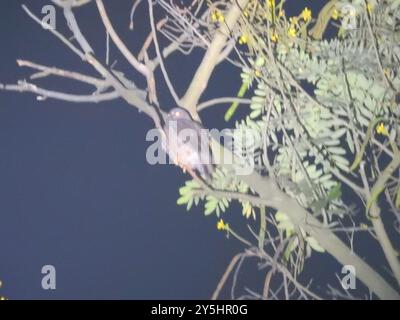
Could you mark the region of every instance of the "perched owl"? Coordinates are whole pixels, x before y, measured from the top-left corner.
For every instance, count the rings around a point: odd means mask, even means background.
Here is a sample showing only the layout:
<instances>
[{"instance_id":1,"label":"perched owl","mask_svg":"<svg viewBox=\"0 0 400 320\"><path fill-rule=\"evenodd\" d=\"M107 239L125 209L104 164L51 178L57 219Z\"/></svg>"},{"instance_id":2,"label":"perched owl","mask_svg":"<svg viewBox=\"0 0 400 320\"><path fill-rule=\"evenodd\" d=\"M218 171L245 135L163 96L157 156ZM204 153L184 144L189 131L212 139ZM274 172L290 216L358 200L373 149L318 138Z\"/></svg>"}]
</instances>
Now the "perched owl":
<instances>
[{"instance_id":1,"label":"perched owl","mask_svg":"<svg viewBox=\"0 0 400 320\"><path fill-rule=\"evenodd\" d=\"M208 180L213 170L209 136L207 130L202 127L199 123L194 121L186 110L179 108L174 108L166 115L163 130L165 134L162 145L164 149L175 164L186 170L191 174L195 172L199 173L202 178Z\"/></svg>"}]
</instances>

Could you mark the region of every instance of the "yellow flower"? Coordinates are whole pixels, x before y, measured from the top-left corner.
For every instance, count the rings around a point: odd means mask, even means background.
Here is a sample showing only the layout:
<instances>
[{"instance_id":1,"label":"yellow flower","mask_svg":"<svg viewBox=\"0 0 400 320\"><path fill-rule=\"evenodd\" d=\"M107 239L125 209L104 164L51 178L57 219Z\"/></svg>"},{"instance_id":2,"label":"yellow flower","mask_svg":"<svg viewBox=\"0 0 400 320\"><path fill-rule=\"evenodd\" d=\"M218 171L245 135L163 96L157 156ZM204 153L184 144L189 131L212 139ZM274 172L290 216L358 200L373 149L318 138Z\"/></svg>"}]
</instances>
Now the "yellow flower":
<instances>
[{"instance_id":1,"label":"yellow flower","mask_svg":"<svg viewBox=\"0 0 400 320\"><path fill-rule=\"evenodd\" d=\"M335 8L332 13L332 19L337 20L339 17L339 11Z\"/></svg>"},{"instance_id":2,"label":"yellow flower","mask_svg":"<svg viewBox=\"0 0 400 320\"><path fill-rule=\"evenodd\" d=\"M384 75L385 73L386 77L391 78L393 76L392 71L390 68L385 68L384 71Z\"/></svg>"},{"instance_id":3,"label":"yellow flower","mask_svg":"<svg viewBox=\"0 0 400 320\"><path fill-rule=\"evenodd\" d=\"M368 230L368 225L364 223L361 223L360 226L361 229L364 230Z\"/></svg>"},{"instance_id":4,"label":"yellow flower","mask_svg":"<svg viewBox=\"0 0 400 320\"><path fill-rule=\"evenodd\" d=\"M224 23L224 16L219 10L215 10L215 12L214 10L211 16L211 18L213 22L217 22L218 21L222 23L223 21Z\"/></svg>"},{"instance_id":5,"label":"yellow flower","mask_svg":"<svg viewBox=\"0 0 400 320\"><path fill-rule=\"evenodd\" d=\"M246 9L243 13L244 16L247 17L249 16L248 12Z\"/></svg>"},{"instance_id":6,"label":"yellow flower","mask_svg":"<svg viewBox=\"0 0 400 320\"><path fill-rule=\"evenodd\" d=\"M279 17L283 17L285 15L285 11L284 10L280 10L278 14Z\"/></svg>"},{"instance_id":7,"label":"yellow flower","mask_svg":"<svg viewBox=\"0 0 400 320\"><path fill-rule=\"evenodd\" d=\"M301 15L304 21L306 22L310 21L312 17L312 13L310 9L309 10L307 6L302 12Z\"/></svg>"},{"instance_id":8,"label":"yellow flower","mask_svg":"<svg viewBox=\"0 0 400 320\"><path fill-rule=\"evenodd\" d=\"M267 0L267 3L268 7L273 7L271 8L275 7L275 0Z\"/></svg>"},{"instance_id":9,"label":"yellow flower","mask_svg":"<svg viewBox=\"0 0 400 320\"><path fill-rule=\"evenodd\" d=\"M289 20L292 26L293 25L294 25L298 23L298 17L294 16L295 17L290 17Z\"/></svg>"},{"instance_id":10,"label":"yellow flower","mask_svg":"<svg viewBox=\"0 0 400 320\"><path fill-rule=\"evenodd\" d=\"M372 3L368 2L367 5L367 10L370 15L374 9L374 7Z\"/></svg>"},{"instance_id":11,"label":"yellow flower","mask_svg":"<svg viewBox=\"0 0 400 320\"><path fill-rule=\"evenodd\" d=\"M246 44L248 42L248 38L247 35L242 35L239 39L239 44Z\"/></svg>"},{"instance_id":12,"label":"yellow flower","mask_svg":"<svg viewBox=\"0 0 400 320\"><path fill-rule=\"evenodd\" d=\"M258 70L255 71L255 76L257 77L261 77L262 75L262 73Z\"/></svg>"},{"instance_id":13,"label":"yellow flower","mask_svg":"<svg viewBox=\"0 0 400 320\"><path fill-rule=\"evenodd\" d=\"M379 134L386 136L390 135L389 134L387 129L386 128L383 123L380 123L376 128L376 132Z\"/></svg>"},{"instance_id":14,"label":"yellow flower","mask_svg":"<svg viewBox=\"0 0 400 320\"><path fill-rule=\"evenodd\" d=\"M295 30L294 26L291 26L288 30L288 34L289 36L294 38L295 36L296 38L297 33L296 28Z\"/></svg>"},{"instance_id":15,"label":"yellow flower","mask_svg":"<svg viewBox=\"0 0 400 320\"><path fill-rule=\"evenodd\" d=\"M228 230L229 226L229 225L224 222L223 219L220 219L217 223L217 229L222 231L223 230Z\"/></svg>"},{"instance_id":16,"label":"yellow flower","mask_svg":"<svg viewBox=\"0 0 400 320\"><path fill-rule=\"evenodd\" d=\"M248 201L244 201L246 202L242 203L242 213L246 218L250 218L248 217L253 216L254 219L255 217L255 212L250 202Z\"/></svg>"},{"instance_id":17,"label":"yellow flower","mask_svg":"<svg viewBox=\"0 0 400 320\"><path fill-rule=\"evenodd\" d=\"M278 36L276 32L273 32L271 36L271 41L273 42L277 42L278 40Z\"/></svg>"}]
</instances>

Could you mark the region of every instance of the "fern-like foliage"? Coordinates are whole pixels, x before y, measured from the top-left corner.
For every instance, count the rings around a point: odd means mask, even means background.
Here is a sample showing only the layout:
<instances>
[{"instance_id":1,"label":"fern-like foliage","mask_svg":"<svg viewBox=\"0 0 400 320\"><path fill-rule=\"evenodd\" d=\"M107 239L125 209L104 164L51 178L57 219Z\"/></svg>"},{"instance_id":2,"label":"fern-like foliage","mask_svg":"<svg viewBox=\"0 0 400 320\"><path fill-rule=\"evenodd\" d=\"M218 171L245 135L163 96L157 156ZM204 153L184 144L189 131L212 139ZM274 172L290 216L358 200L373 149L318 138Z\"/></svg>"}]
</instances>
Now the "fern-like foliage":
<instances>
[{"instance_id":1,"label":"fern-like foliage","mask_svg":"<svg viewBox=\"0 0 400 320\"><path fill-rule=\"evenodd\" d=\"M327 226L338 219L354 213L353 204L344 202L343 187L346 183L350 187L362 183L362 178L355 170L361 158L369 162L368 170L376 177L383 160L382 153L386 153L389 159L396 155L396 150L390 151L390 146L399 145L400 45L400 0L372 2L365 8L365 1L341 1L337 6L337 10L346 5L351 5L355 10L355 29L347 30L340 27L339 36L330 40L311 39L307 34L308 21L296 17L291 19L278 13L279 6L270 7L270 1L264 5L250 4L240 22L240 34L245 35L248 50L242 57L241 88L245 87L251 99L248 115L235 123L236 135L231 146L235 154L242 157L260 173L274 178L281 189L294 198L305 208L324 221ZM214 194L194 192L194 182L189 182L180 191L179 204L187 204L188 208L201 200L205 200L205 215L215 213L219 216L228 209L232 199ZM303 246L319 251L324 251L315 240L302 231L292 230L283 213L277 213L276 220L278 229L286 230L286 238L291 239L286 247L285 257L289 262L291 253ZM237 177L220 167L213 176L212 185L219 190L251 194L251 190ZM393 203L400 203L399 179L396 175L388 191ZM254 216L258 204L240 200L245 217ZM240 132L251 131L255 133L251 144L241 143ZM378 118L387 131L387 141L382 141L376 129ZM291 29L295 27L296 37Z\"/></svg>"}]
</instances>

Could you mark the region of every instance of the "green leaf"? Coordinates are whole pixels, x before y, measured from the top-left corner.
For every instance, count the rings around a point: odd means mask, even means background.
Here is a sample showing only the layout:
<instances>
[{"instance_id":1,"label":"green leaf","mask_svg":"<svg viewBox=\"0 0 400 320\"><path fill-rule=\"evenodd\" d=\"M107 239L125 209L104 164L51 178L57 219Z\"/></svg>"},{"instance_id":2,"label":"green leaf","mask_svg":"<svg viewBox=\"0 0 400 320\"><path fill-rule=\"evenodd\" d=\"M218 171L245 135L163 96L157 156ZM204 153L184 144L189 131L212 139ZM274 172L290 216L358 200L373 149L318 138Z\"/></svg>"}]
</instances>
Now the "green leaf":
<instances>
[{"instance_id":1,"label":"green leaf","mask_svg":"<svg viewBox=\"0 0 400 320\"><path fill-rule=\"evenodd\" d=\"M177 204L179 205L183 205L189 202L191 199L190 195L186 195L184 196L183 196L177 199Z\"/></svg>"},{"instance_id":2,"label":"green leaf","mask_svg":"<svg viewBox=\"0 0 400 320\"><path fill-rule=\"evenodd\" d=\"M250 118L254 119L261 115L262 111L261 109L256 109L258 110L253 110L250 114Z\"/></svg>"},{"instance_id":3,"label":"green leaf","mask_svg":"<svg viewBox=\"0 0 400 320\"><path fill-rule=\"evenodd\" d=\"M330 201L335 200L341 198L342 194L342 187L341 183L338 183L332 188L331 189L328 193L328 198Z\"/></svg>"},{"instance_id":4,"label":"green leaf","mask_svg":"<svg viewBox=\"0 0 400 320\"><path fill-rule=\"evenodd\" d=\"M346 134L346 140L349 148L352 154L354 154L355 149L354 142L351 135L350 131L347 131Z\"/></svg>"},{"instance_id":5,"label":"green leaf","mask_svg":"<svg viewBox=\"0 0 400 320\"><path fill-rule=\"evenodd\" d=\"M261 67L265 64L265 60L264 58L260 56L261 57L258 57L255 63L256 68L257 67Z\"/></svg>"},{"instance_id":6,"label":"green leaf","mask_svg":"<svg viewBox=\"0 0 400 320\"><path fill-rule=\"evenodd\" d=\"M332 159L336 161L336 165L338 165L339 167L340 164L346 167L347 166L349 166L349 161L345 158L341 156L336 154L332 154L331 157Z\"/></svg>"},{"instance_id":7,"label":"green leaf","mask_svg":"<svg viewBox=\"0 0 400 320\"><path fill-rule=\"evenodd\" d=\"M224 205L226 208L229 207L229 203L228 199L224 198L221 199L221 200Z\"/></svg>"},{"instance_id":8,"label":"green leaf","mask_svg":"<svg viewBox=\"0 0 400 320\"><path fill-rule=\"evenodd\" d=\"M382 118L379 118L371 120L368 126L367 133L364 141L352 164L350 168L350 171L354 171L357 168L361 161L363 157L365 149L372 135L372 133L375 127L378 122L382 121Z\"/></svg>"},{"instance_id":9,"label":"green leaf","mask_svg":"<svg viewBox=\"0 0 400 320\"><path fill-rule=\"evenodd\" d=\"M262 97L255 95L257 96L252 97L251 101L252 101L251 107L254 108L255 104L257 107L262 107L265 101L265 97L261 96ZM256 90L255 92L259 91L260 90Z\"/></svg>"},{"instance_id":10,"label":"green leaf","mask_svg":"<svg viewBox=\"0 0 400 320\"><path fill-rule=\"evenodd\" d=\"M290 220L290 219L285 213L278 211L275 215L275 219L278 223L277 224L277 228L281 230L285 230L287 236L289 236L293 234L294 232L294 225Z\"/></svg>"},{"instance_id":11,"label":"green leaf","mask_svg":"<svg viewBox=\"0 0 400 320\"><path fill-rule=\"evenodd\" d=\"M290 241L285 250L283 258L284 258L284 261L288 261L291 253L295 250L299 243L299 240L297 236L294 236Z\"/></svg>"},{"instance_id":12,"label":"green leaf","mask_svg":"<svg viewBox=\"0 0 400 320\"><path fill-rule=\"evenodd\" d=\"M345 149L344 149L340 147L330 147L329 146L328 151L331 153L339 155L345 155L346 153Z\"/></svg>"},{"instance_id":13,"label":"green leaf","mask_svg":"<svg viewBox=\"0 0 400 320\"><path fill-rule=\"evenodd\" d=\"M207 196L206 198L205 209L205 215L209 215L215 211L217 210L217 214L219 212L218 205L218 201L215 197L211 196Z\"/></svg>"},{"instance_id":14,"label":"green leaf","mask_svg":"<svg viewBox=\"0 0 400 320\"><path fill-rule=\"evenodd\" d=\"M380 101L381 101L385 94L386 90L385 88L376 83L375 82L369 90L369 93L375 100Z\"/></svg>"},{"instance_id":15,"label":"green leaf","mask_svg":"<svg viewBox=\"0 0 400 320\"><path fill-rule=\"evenodd\" d=\"M234 101L226 112L224 118L225 121L227 122L231 119L240 103ZM243 82L241 86L237 95L237 97L241 98L244 96L248 89L251 83L251 79L243 79Z\"/></svg>"},{"instance_id":16,"label":"green leaf","mask_svg":"<svg viewBox=\"0 0 400 320\"><path fill-rule=\"evenodd\" d=\"M325 249L322 247L321 246L315 238L308 236L310 237L306 237L306 241L312 249L318 252L322 252L321 253L325 252Z\"/></svg>"},{"instance_id":17,"label":"green leaf","mask_svg":"<svg viewBox=\"0 0 400 320\"><path fill-rule=\"evenodd\" d=\"M368 80L365 76L364 74L358 74L357 77L357 85L361 88L365 90L369 89L369 88L371 85L372 81Z\"/></svg>"},{"instance_id":18,"label":"green leaf","mask_svg":"<svg viewBox=\"0 0 400 320\"><path fill-rule=\"evenodd\" d=\"M284 213L279 211L277 212L276 212L275 216L275 220L279 222L286 221L290 220L289 219L289 217Z\"/></svg>"},{"instance_id":19,"label":"green leaf","mask_svg":"<svg viewBox=\"0 0 400 320\"><path fill-rule=\"evenodd\" d=\"M347 131L347 128L343 128L338 130L337 131L332 133L330 138L333 139L338 139L344 135Z\"/></svg>"},{"instance_id":20,"label":"green leaf","mask_svg":"<svg viewBox=\"0 0 400 320\"><path fill-rule=\"evenodd\" d=\"M400 208L400 184L397 189L396 199L395 204L397 208Z\"/></svg>"},{"instance_id":21,"label":"green leaf","mask_svg":"<svg viewBox=\"0 0 400 320\"><path fill-rule=\"evenodd\" d=\"M193 198L191 198L187 204L186 210L189 211L191 208L193 204Z\"/></svg>"}]
</instances>

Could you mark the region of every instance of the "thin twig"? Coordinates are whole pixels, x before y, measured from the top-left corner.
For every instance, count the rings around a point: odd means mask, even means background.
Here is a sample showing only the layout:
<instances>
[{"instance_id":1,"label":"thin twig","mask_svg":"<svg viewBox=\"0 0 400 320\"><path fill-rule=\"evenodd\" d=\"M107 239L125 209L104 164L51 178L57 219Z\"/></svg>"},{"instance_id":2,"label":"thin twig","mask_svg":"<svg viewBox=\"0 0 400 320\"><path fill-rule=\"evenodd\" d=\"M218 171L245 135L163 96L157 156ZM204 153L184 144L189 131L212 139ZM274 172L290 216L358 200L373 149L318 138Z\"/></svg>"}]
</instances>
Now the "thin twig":
<instances>
[{"instance_id":1,"label":"thin twig","mask_svg":"<svg viewBox=\"0 0 400 320\"><path fill-rule=\"evenodd\" d=\"M219 282L211 298L211 300L215 300L218 299L219 296L222 289L228 278L234 267L239 260L242 256L242 253L239 253L233 257L225 272Z\"/></svg>"}]
</instances>

